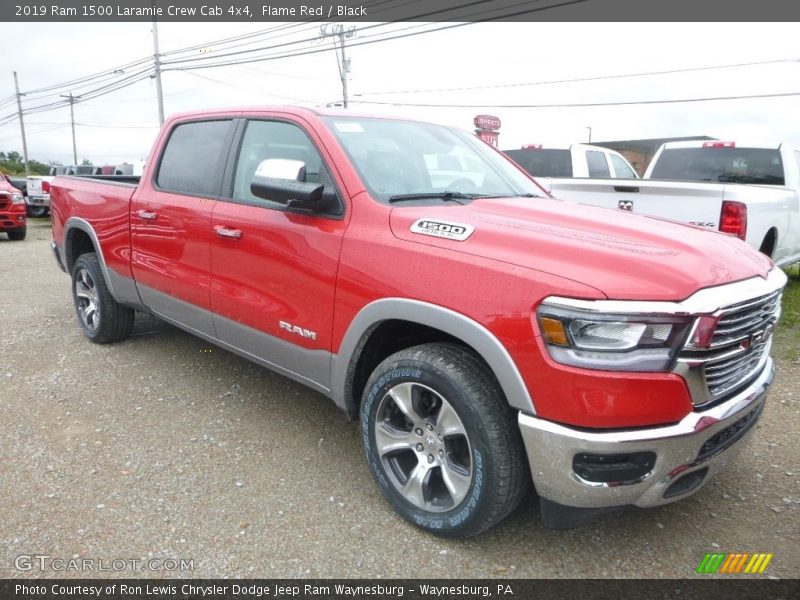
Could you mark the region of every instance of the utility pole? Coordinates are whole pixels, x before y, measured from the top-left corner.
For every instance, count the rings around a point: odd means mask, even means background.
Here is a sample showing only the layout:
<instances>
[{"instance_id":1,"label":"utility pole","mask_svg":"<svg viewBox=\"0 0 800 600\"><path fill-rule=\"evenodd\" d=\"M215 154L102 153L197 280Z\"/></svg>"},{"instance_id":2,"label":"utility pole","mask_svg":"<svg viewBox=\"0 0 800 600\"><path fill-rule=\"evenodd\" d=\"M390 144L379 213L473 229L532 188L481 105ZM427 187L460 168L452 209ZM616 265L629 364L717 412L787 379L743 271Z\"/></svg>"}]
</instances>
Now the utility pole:
<instances>
[{"instance_id":1,"label":"utility pole","mask_svg":"<svg viewBox=\"0 0 800 600\"><path fill-rule=\"evenodd\" d=\"M13 72L14 78L17 102L18 106L18 115L20 123L23 151L23 155L26 177L30 175L28 163L28 159L27 146L21 102L21 97L22 95L19 90L18 80L16 71Z\"/></svg>"},{"instance_id":2,"label":"utility pole","mask_svg":"<svg viewBox=\"0 0 800 600\"><path fill-rule=\"evenodd\" d=\"M342 24L335 24L325 23L320 28L321 37L333 37L334 50L338 50L336 38L339 37L339 44L341 48L341 59L337 53L337 63L339 67L339 72L342 85L343 101L343 107L348 108L347 76L350 71L350 61L346 56L345 39L354 37L356 28L354 25L346 29Z\"/></svg>"},{"instance_id":3,"label":"utility pole","mask_svg":"<svg viewBox=\"0 0 800 600\"><path fill-rule=\"evenodd\" d=\"M75 97L70 91L70 95L61 95L61 97L69 99L71 118L72 137L74 165L78 165L77 157L76 142L75 126L74 111L74 103L80 97Z\"/></svg>"},{"instance_id":4,"label":"utility pole","mask_svg":"<svg viewBox=\"0 0 800 600\"><path fill-rule=\"evenodd\" d=\"M157 21L154 18L153 23L154 58L155 76L157 94L159 117L159 125L163 125L164 121L164 110L161 77L161 66L159 48ZM153 6L155 7L155 2L153 2Z\"/></svg>"}]
</instances>

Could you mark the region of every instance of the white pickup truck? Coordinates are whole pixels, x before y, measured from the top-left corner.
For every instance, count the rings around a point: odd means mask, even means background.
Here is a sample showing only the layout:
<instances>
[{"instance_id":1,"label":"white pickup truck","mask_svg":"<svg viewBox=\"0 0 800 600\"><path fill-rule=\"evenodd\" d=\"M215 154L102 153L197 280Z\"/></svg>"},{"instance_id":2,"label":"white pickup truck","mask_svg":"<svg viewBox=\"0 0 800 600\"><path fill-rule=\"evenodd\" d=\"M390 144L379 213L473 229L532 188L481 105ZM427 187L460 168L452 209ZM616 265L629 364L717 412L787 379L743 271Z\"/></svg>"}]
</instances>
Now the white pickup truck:
<instances>
[{"instance_id":1,"label":"white pickup truck","mask_svg":"<svg viewBox=\"0 0 800 600\"><path fill-rule=\"evenodd\" d=\"M800 260L800 148L787 143L746 144L729 141L691 141L665 143L656 153L642 180L561 178L541 179L540 183L556 198L664 218L735 235L770 257L782 268Z\"/></svg>"},{"instance_id":2,"label":"white pickup truck","mask_svg":"<svg viewBox=\"0 0 800 600\"><path fill-rule=\"evenodd\" d=\"M50 204L50 185L57 175L67 175L67 167L63 166L52 166L47 176L36 175L27 177L27 195L26 199L28 216L39 217L44 216L48 213Z\"/></svg>"},{"instance_id":3,"label":"white pickup truck","mask_svg":"<svg viewBox=\"0 0 800 600\"><path fill-rule=\"evenodd\" d=\"M565 147L549 147L542 144L527 144L518 149L502 151L531 175L536 177L571 178L603 178L638 179L638 175L628 161L618 152L603 147L580 143Z\"/></svg>"}]
</instances>

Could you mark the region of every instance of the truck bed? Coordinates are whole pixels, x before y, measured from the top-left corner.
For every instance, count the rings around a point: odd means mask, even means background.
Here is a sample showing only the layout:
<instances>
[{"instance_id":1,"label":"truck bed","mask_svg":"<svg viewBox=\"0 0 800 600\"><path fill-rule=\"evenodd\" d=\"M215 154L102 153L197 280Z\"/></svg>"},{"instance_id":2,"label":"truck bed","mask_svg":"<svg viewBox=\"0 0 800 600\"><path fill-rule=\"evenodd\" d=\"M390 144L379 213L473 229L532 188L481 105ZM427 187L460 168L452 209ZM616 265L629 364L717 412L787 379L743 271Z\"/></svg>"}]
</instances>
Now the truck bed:
<instances>
[{"instance_id":1,"label":"truck bed","mask_svg":"<svg viewBox=\"0 0 800 600\"><path fill-rule=\"evenodd\" d=\"M67 218L71 215L81 215L81 219L90 225L97 239L93 240L103 251L105 263L109 269L131 278L130 257L131 240L129 207L131 199L137 187L139 177L129 176L57 176L51 186L51 208L54 239L62 239Z\"/></svg>"},{"instance_id":2,"label":"truck bed","mask_svg":"<svg viewBox=\"0 0 800 600\"><path fill-rule=\"evenodd\" d=\"M552 178L540 180L542 184L557 198L589 205L621 210L685 223L716 231L720 229L721 211L723 201L743 203L747 208L747 231L745 240L756 249L762 249L772 228L780 232L772 256L780 266L790 264L798 259L794 235L790 228L788 203L794 199L794 191L786 187L766 185L653 180Z\"/></svg>"}]
</instances>

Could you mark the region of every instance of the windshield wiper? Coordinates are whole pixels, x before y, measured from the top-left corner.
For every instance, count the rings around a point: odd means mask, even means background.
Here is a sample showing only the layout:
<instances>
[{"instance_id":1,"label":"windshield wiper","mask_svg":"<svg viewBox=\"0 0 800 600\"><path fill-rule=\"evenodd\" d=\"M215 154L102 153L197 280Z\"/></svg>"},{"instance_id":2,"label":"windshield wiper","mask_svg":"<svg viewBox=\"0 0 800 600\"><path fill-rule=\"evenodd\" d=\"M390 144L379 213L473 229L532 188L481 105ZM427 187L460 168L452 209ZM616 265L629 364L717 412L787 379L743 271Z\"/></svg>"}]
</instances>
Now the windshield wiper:
<instances>
[{"instance_id":1,"label":"windshield wiper","mask_svg":"<svg viewBox=\"0 0 800 600\"><path fill-rule=\"evenodd\" d=\"M465 193L457 191L445 191L441 192L430 192L396 195L388 197L388 202L397 202L427 199L440 199L448 201L453 201L462 204L459 200L469 200L486 196L482 194L477 194Z\"/></svg>"}]
</instances>

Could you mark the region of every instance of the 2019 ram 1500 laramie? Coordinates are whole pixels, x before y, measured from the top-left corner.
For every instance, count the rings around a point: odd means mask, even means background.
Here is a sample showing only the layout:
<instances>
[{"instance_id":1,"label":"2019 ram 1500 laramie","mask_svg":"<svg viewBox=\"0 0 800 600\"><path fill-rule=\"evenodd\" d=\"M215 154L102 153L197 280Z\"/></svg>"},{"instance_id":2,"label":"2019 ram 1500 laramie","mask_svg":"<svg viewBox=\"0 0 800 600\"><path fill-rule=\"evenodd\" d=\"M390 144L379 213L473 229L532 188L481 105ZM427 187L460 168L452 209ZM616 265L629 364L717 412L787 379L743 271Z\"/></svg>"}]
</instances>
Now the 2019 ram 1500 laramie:
<instances>
[{"instance_id":1,"label":"2019 ram 1500 laramie","mask_svg":"<svg viewBox=\"0 0 800 600\"><path fill-rule=\"evenodd\" d=\"M121 340L131 332L135 310L145 311L324 393L360 424L366 459L378 486L401 515L423 528L449 537L475 535L505 518L534 483L546 526L576 526L585 516L617 506L657 506L692 495L741 449L761 413L774 371L770 348L786 277L770 260L734 237L626 213L576 205L548 198L532 179L499 152L465 131L419 122L295 108L255 108L176 115L165 123L139 182L60 177L52 185L53 249L60 267L71 275L74 306L84 334L97 344ZM472 176L447 180L436 166L469 163Z\"/></svg>"}]
</instances>

